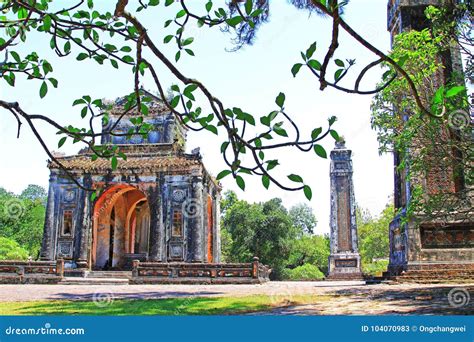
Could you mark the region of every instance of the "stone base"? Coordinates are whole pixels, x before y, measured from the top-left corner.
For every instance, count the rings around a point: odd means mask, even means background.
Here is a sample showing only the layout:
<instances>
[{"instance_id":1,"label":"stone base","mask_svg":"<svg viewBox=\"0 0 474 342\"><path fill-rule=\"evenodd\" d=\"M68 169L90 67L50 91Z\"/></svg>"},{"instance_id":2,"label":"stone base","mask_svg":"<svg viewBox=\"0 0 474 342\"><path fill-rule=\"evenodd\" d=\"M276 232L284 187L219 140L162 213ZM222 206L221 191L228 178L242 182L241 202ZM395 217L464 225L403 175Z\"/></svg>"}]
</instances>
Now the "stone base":
<instances>
[{"instance_id":1,"label":"stone base","mask_svg":"<svg viewBox=\"0 0 474 342\"><path fill-rule=\"evenodd\" d=\"M474 282L474 262L462 262L438 263L420 262L418 263L410 263L402 270L396 274L394 268L390 269L384 276L389 279L399 282L416 283L470 283Z\"/></svg>"},{"instance_id":2,"label":"stone base","mask_svg":"<svg viewBox=\"0 0 474 342\"><path fill-rule=\"evenodd\" d=\"M361 269L361 259L359 253L345 252L347 253L341 253L331 254L329 257L329 267L328 276L325 278L328 280L363 280L363 275Z\"/></svg>"}]
</instances>

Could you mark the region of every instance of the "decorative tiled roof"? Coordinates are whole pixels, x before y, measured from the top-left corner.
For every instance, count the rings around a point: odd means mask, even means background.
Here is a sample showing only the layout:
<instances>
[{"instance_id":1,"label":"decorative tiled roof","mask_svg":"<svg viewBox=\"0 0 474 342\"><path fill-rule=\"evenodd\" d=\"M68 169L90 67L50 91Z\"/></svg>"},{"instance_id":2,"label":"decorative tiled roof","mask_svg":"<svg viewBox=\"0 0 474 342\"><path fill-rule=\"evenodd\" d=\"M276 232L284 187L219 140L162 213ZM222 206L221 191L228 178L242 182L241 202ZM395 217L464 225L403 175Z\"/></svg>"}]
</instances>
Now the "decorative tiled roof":
<instances>
[{"instance_id":1,"label":"decorative tiled roof","mask_svg":"<svg viewBox=\"0 0 474 342\"><path fill-rule=\"evenodd\" d=\"M132 170L172 171L176 170L191 169L202 165L201 159L197 156L189 155L171 155L167 156L159 155L127 155L127 160L119 159L117 171ZM58 158L58 160L65 169L73 171L75 170L104 172L112 169L110 160L100 158L96 160L92 160L90 155L78 155L76 156ZM48 166L50 168L60 168L54 161L49 161Z\"/></svg>"}]
</instances>

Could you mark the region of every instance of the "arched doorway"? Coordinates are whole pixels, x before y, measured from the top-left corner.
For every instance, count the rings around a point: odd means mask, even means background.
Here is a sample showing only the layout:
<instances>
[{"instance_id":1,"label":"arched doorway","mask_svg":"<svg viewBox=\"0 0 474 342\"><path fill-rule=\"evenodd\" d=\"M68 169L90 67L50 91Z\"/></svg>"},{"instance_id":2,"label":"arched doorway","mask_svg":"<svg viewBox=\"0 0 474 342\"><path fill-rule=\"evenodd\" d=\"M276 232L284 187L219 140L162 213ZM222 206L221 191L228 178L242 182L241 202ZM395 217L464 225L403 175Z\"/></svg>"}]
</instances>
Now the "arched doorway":
<instances>
[{"instance_id":1,"label":"arched doorway","mask_svg":"<svg viewBox=\"0 0 474 342\"><path fill-rule=\"evenodd\" d=\"M150 211L147 199L144 193L136 188L129 185L119 184L108 188L100 197L97 201L94 207L93 222L93 236L91 256L93 269L103 270L114 269L122 269L129 266L132 256L141 255L145 258L148 253L148 247L150 224Z\"/></svg>"}]
</instances>

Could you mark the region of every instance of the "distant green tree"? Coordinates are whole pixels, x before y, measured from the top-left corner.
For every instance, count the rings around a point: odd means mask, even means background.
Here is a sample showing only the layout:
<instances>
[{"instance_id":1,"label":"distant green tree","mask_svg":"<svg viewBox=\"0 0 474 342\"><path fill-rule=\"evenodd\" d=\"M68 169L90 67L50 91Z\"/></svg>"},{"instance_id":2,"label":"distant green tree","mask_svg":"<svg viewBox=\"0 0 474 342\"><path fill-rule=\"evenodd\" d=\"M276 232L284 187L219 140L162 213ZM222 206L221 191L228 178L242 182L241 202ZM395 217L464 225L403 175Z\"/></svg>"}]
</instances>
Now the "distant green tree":
<instances>
[{"instance_id":1,"label":"distant green tree","mask_svg":"<svg viewBox=\"0 0 474 342\"><path fill-rule=\"evenodd\" d=\"M302 231L304 235L305 234L313 234L315 228L317 224L317 220L313 212L312 207L305 203L300 203L290 208L289 214L295 227Z\"/></svg>"},{"instance_id":2,"label":"distant green tree","mask_svg":"<svg viewBox=\"0 0 474 342\"><path fill-rule=\"evenodd\" d=\"M35 259L39 256L43 230L45 213L44 198L41 194L45 194L45 190L38 186L29 185L21 195L17 196L0 188L0 236L16 242L23 249L27 251L28 255Z\"/></svg>"},{"instance_id":3,"label":"distant green tree","mask_svg":"<svg viewBox=\"0 0 474 342\"><path fill-rule=\"evenodd\" d=\"M266 202L252 204L242 200L233 200L232 205L227 207L223 216L222 225L223 236L227 238L227 242L223 242L223 250L227 261L236 262L249 262L254 256L258 256L263 263L267 264L273 269L272 278L280 278L282 270L285 268L292 244L297 235L296 229L294 227L286 209L282 204L280 199L273 199ZM232 192L226 194L232 198ZM230 198L224 197L224 202ZM225 243L231 243L230 247Z\"/></svg>"},{"instance_id":4,"label":"distant green tree","mask_svg":"<svg viewBox=\"0 0 474 342\"><path fill-rule=\"evenodd\" d=\"M315 265L322 273L327 273L328 265L328 258L330 253L329 242L329 237L326 235L315 235L313 236L303 236L293 242L287 265L287 269L294 269L307 264Z\"/></svg>"},{"instance_id":5,"label":"distant green tree","mask_svg":"<svg viewBox=\"0 0 474 342\"><path fill-rule=\"evenodd\" d=\"M43 202L47 199L47 194L46 190L42 187L38 185L30 184L24 189L20 195L20 198L25 199L27 199L31 201L39 200Z\"/></svg>"},{"instance_id":6,"label":"distant green tree","mask_svg":"<svg viewBox=\"0 0 474 342\"><path fill-rule=\"evenodd\" d=\"M389 258L389 225L394 216L394 209L393 204L389 204L376 219L374 218L368 213L359 208L358 207L357 211L359 242L359 248L363 263L369 264L372 263L378 259Z\"/></svg>"}]
</instances>

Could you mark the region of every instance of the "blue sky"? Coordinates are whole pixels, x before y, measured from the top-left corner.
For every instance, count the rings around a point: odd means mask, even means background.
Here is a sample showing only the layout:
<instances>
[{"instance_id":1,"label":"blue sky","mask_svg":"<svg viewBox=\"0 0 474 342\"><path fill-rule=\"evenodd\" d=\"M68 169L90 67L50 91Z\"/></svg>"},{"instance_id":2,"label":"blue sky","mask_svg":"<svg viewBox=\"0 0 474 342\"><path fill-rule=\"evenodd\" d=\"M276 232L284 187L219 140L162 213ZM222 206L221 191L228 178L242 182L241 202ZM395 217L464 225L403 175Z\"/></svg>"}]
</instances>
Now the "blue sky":
<instances>
[{"instance_id":1,"label":"blue sky","mask_svg":"<svg viewBox=\"0 0 474 342\"><path fill-rule=\"evenodd\" d=\"M196 37L192 47L197 57L186 56L177 65L185 75L200 80L229 107L237 106L259 117L275 109L274 101L279 92L286 93L286 110L308 136L313 128L325 125L329 116L337 116L336 130L345 137L347 144L353 151L355 193L358 204L376 215L386 206L393 191L392 156L378 156L376 136L370 127L370 96L349 95L329 89L321 92L316 79L303 69L295 79L290 73L291 66L300 60L300 51L305 50L314 41L318 42L317 58L322 59L329 43L331 24L329 20L294 8L284 0L272 0L270 22L260 28L255 44L232 54L224 50L231 47L229 35L213 29L191 27L187 34ZM118 71L108 65L100 66L93 62L75 62L75 54L59 59L49 50L49 41L44 35L36 34L29 37L23 51L35 50L51 62L60 85L58 89L51 89L45 99L38 97L39 83L17 79L16 88L10 88L4 81L0 85L1 99L18 102L30 113L44 113L61 123L81 124L79 109L71 107L73 100L88 93L94 98L112 99L132 91L133 77L130 68L122 68ZM17 193L31 183L47 186L49 173L46 164L47 157L28 129L23 127L20 139L16 139L16 122L12 116L1 110L0 145L2 149L2 161L0 165L0 186ZM313 199L310 203L319 221L317 233L329 232L329 160L319 158L313 153L295 153L291 150L280 150L277 155L282 165L278 175L284 179L288 173L299 173L313 189ZM382 51L388 51L390 39L386 27L386 0L354 0L346 9L345 19L356 30ZM250 201L262 201L281 196L287 206L306 201L302 193L288 193L271 186L267 192L258 178L247 180L247 191L241 192L230 178L223 180L224 189L234 189L239 196ZM215 175L224 167L218 148L224 136L216 137L210 134L190 133L188 137L188 150L200 146L208 170ZM359 69L374 60L374 56L349 37L342 34L336 57L342 59L351 58L356 60ZM172 29L163 29L163 23L171 14L161 6L139 16L157 42L161 42L165 35L172 33ZM41 125L41 132L52 149L57 149L56 131ZM381 75L380 70L375 70L367 75L365 83L367 88L372 88ZM176 81L164 67L157 67L167 87ZM81 147L77 145L65 145L61 150L72 155ZM171 60L177 48L171 45L162 49ZM335 145L331 138L322 142L328 151ZM154 90L152 82L146 77L143 82L146 89ZM112 6L115 1L108 1L106 6L103 1L100 7Z\"/></svg>"}]
</instances>

